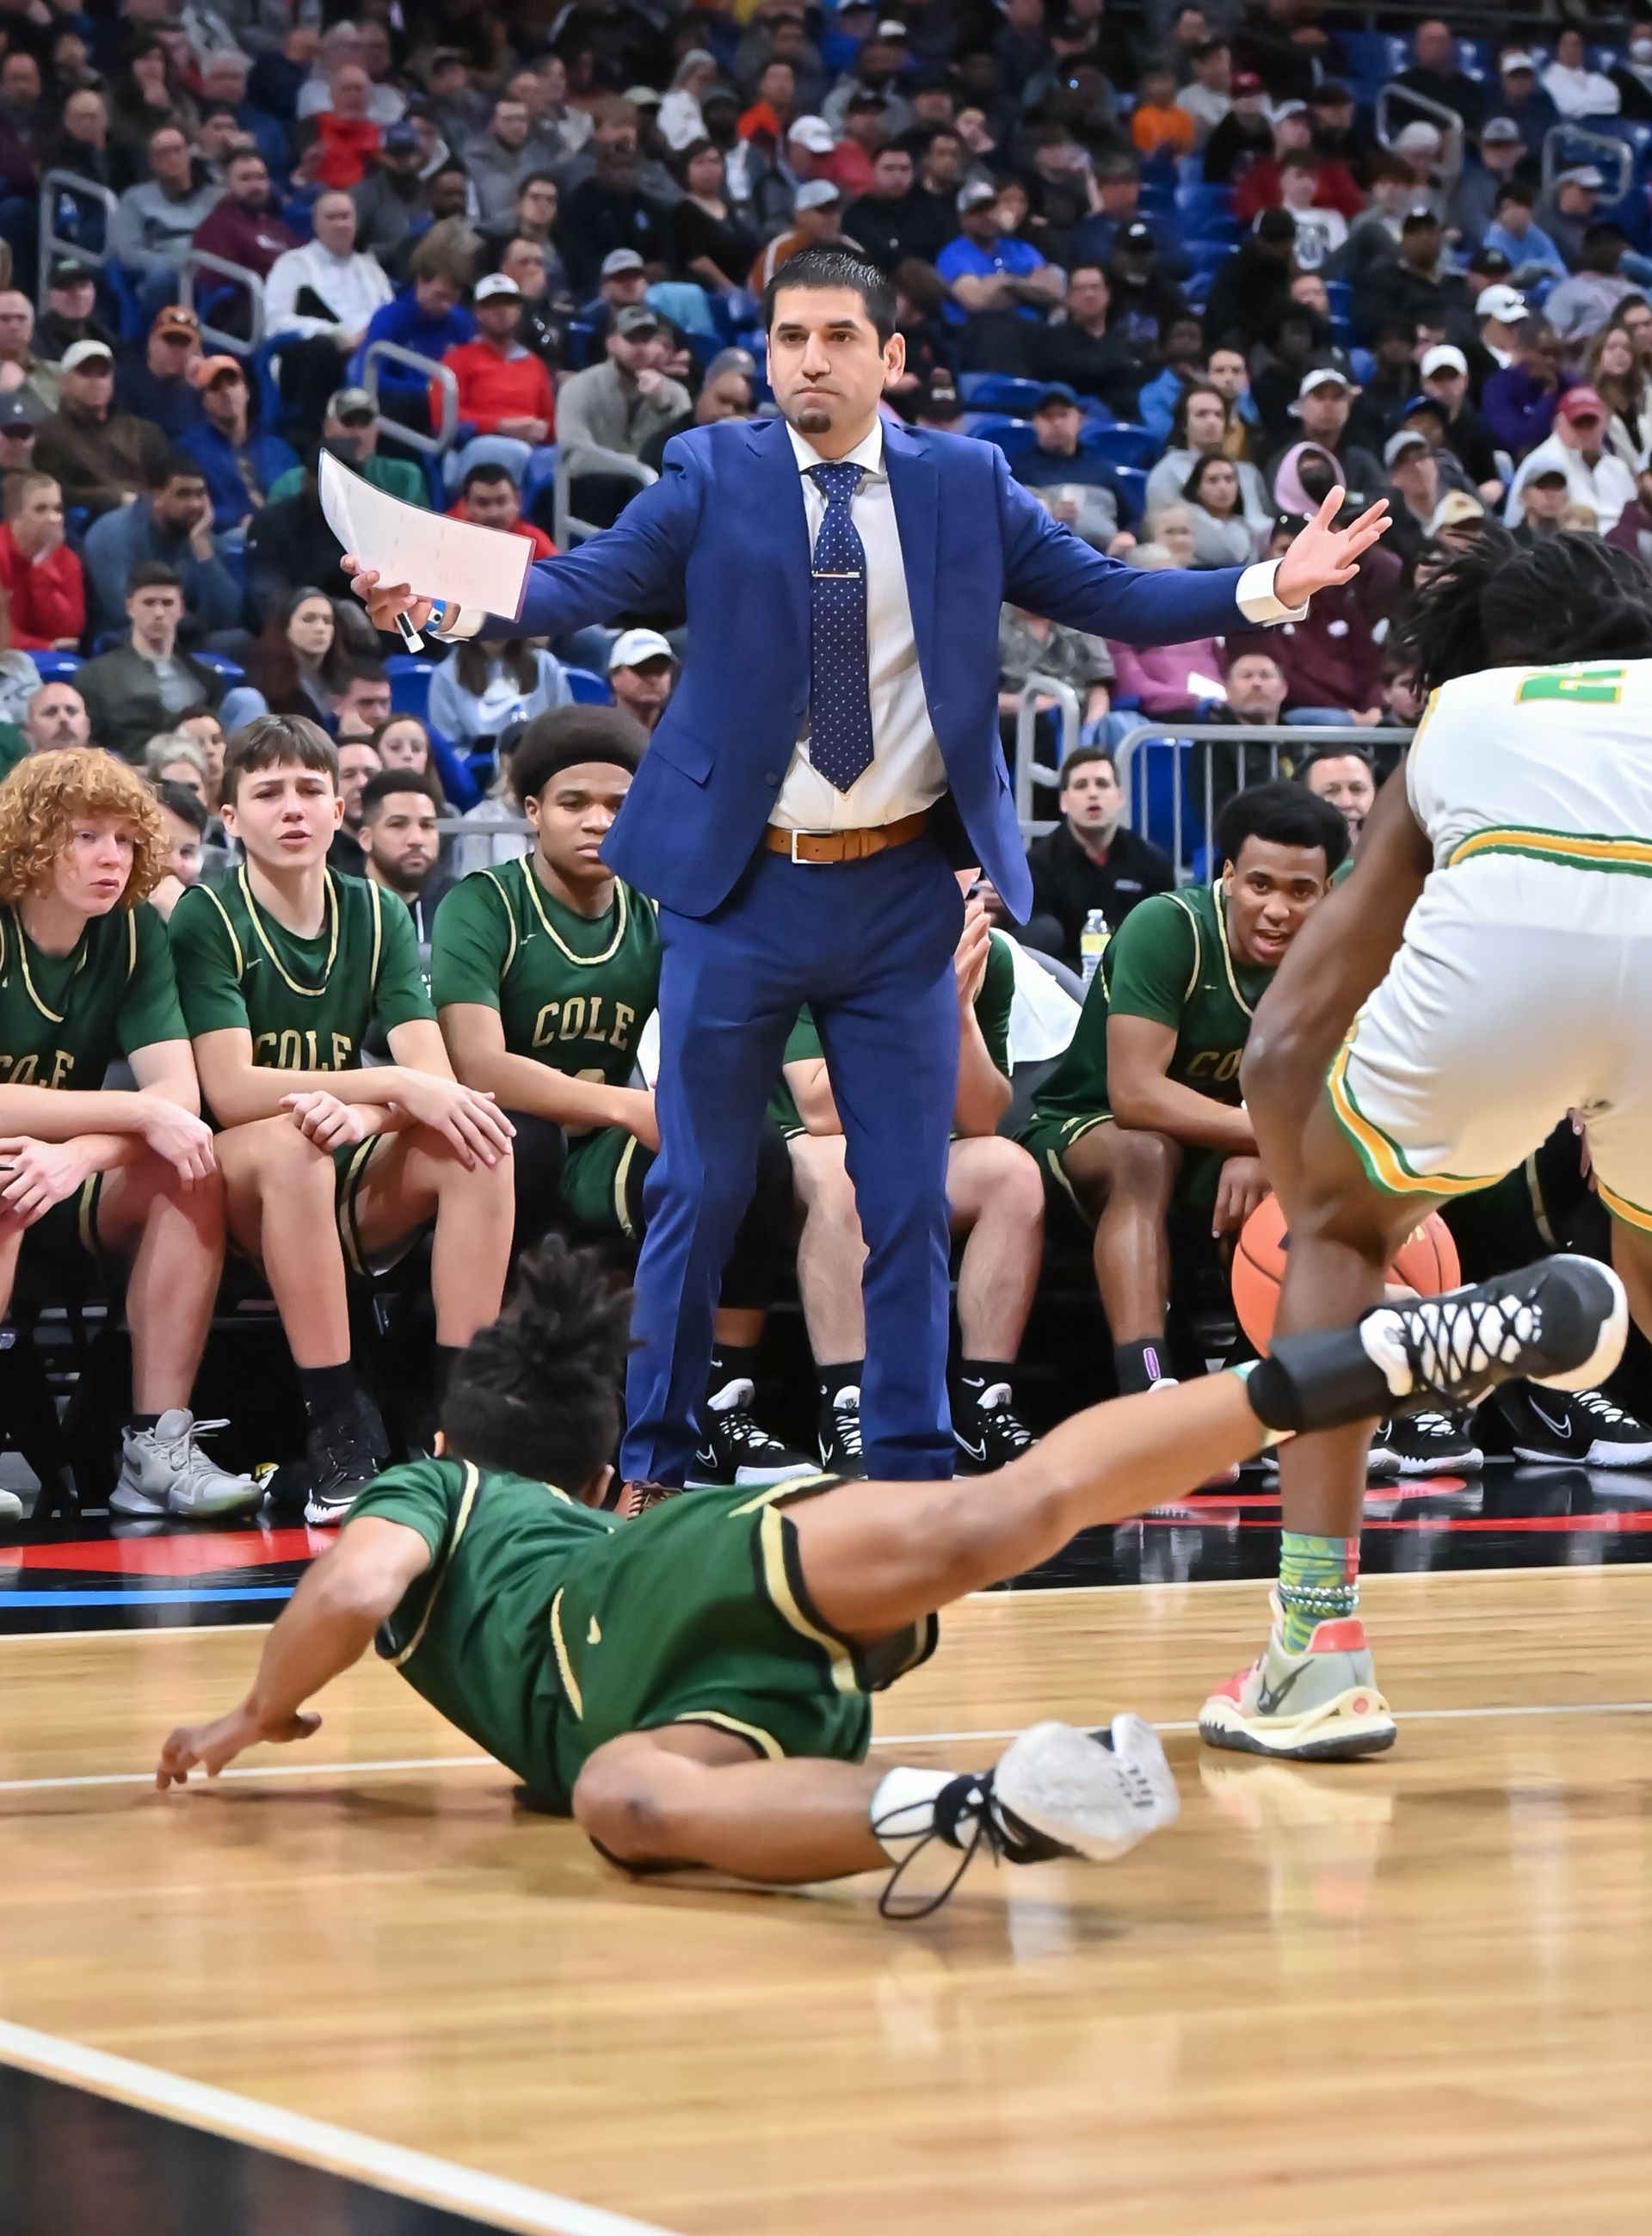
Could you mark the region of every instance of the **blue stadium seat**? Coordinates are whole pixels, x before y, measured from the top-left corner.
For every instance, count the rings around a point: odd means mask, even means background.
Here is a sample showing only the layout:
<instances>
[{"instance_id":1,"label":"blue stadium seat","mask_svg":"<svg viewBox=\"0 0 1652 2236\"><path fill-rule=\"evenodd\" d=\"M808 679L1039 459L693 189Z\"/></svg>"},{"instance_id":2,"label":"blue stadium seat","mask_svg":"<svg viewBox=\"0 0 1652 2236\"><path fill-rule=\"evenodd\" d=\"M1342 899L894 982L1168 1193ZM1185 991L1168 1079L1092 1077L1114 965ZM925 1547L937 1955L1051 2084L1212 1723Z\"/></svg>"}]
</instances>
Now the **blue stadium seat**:
<instances>
[{"instance_id":1,"label":"blue stadium seat","mask_svg":"<svg viewBox=\"0 0 1652 2236\"><path fill-rule=\"evenodd\" d=\"M193 651L192 656L200 663L214 671L228 687L245 682L245 670L242 666L221 653L202 648ZM124 638L127 633L122 631L120 635Z\"/></svg>"},{"instance_id":2,"label":"blue stadium seat","mask_svg":"<svg viewBox=\"0 0 1652 2236\"><path fill-rule=\"evenodd\" d=\"M389 654L385 664L391 681L392 710L397 713L412 715L428 723L428 707L433 669L428 661L404 652Z\"/></svg>"},{"instance_id":3,"label":"blue stadium seat","mask_svg":"<svg viewBox=\"0 0 1652 2236\"><path fill-rule=\"evenodd\" d=\"M1325 282L1331 315L1333 319L1346 320L1351 315L1353 305L1351 283L1344 280L1331 280Z\"/></svg>"},{"instance_id":4,"label":"blue stadium seat","mask_svg":"<svg viewBox=\"0 0 1652 2236\"><path fill-rule=\"evenodd\" d=\"M71 680L82 662L79 654L67 651L42 649L33 651L29 654L43 683Z\"/></svg>"},{"instance_id":5,"label":"blue stadium seat","mask_svg":"<svg viewBox=\"0 0 1652 2236\"><path fill-rule=\"evenodd\" d=\"M958 384L963 401L980 412L1005 414L1017 418L1025 418L1036 406L1043 385L1037 381L1001 372L980 372L962 374Z\"/></svg>"},{"instance_id":6,"label":"blue stadium seat","mask_svg":"<svg viewBox=\"0 0 1652 2236\"><path fill-rule=\"evenodd\" d=\"M1131 468L1147 465L1155 448L1151 433L1146 427L1135 423L1119 423L1112 425L1087 427L1083 433L1080 444L1084 450L1104 458L1116 466Z\"/></svg>"},{"instance_id":7,"label":"blue stadium seat","mask_svg":"<svg viewBox=\"0 0 1652 2236\"><path fill-rule=\"evenodd\" d=\"M531 517L535 500L541 492L554 483L556 460L556 447L553 444L536 448L531 455L524 473L521 494L521 507L523 513Z\"/></svg>"},{"instance_id":8,"label":"blue stadium seat","mask_svg":"<svg viewBox=\"0 0 1652 2236\"><path fill-rule=\"evenodd\" d=\"M979 439L994 442L1010 457L1020 456L1033 447L1037 437L1031 423L1003 413L965 413L958 424L958 432Z\"/></svg>"},{"instance_id":9,"label":"blue stadium seat","mask_svg":"<svg viewBox=\"0 0 1652 2236\"><path fill-rule=\"evenodd\" d=\"M1139 468L1120 466L1114 469L1113 485L1118 499L1121 527L1134 529L1141 520L1146 510L1147 473Z\"/></svg>"},{"instance_id":10,"label":"blue stadium seat","mask_svg":"<svg viewBox=\"0 0 1652 2236\"><path fill-rule=\"evenodd\" d=\"M1360 346L1353 346L1349 351L1350 366L1355 379L1362 385L1369 383L1376 372L1377 361L1372 350Z\"/></svg>"},{"instance_id":11,"label":"blue stadium seat","mask_svg":"<svg viewBox=\"0 0 1652 2236\"><path fill-rule=\"evenodd\" d=\"M1188 242L1186 247L1193 266L1189 284L1207 288L1214 273L1234 252L1234 243L1227 240L1201 238Z\"/></svg>"},{"instance_id":12,"label":"blue stadium seat","mask_svg":"<svg viewBox=\"0 0 1652 2236\"><path fill-rule=\"evenodd\" d=\"M1186 232L1214 238L1216 221L1233 220L1233 189L1229 186L1201 181L1181 185L1176 189L1175 206Z\"/></svg>"},{"instance_id":13,"label":"blue stadium seat","mask_svg":"<svg viewBox=\"0 0 1652 2236\"><path fill-rule=\"evenodd\" d=\"M591 671L576 667L567 667L563 671L575 703L585 705L607 705L612 703L612 693L605 679Z\"/></svg>"}]
</instances>

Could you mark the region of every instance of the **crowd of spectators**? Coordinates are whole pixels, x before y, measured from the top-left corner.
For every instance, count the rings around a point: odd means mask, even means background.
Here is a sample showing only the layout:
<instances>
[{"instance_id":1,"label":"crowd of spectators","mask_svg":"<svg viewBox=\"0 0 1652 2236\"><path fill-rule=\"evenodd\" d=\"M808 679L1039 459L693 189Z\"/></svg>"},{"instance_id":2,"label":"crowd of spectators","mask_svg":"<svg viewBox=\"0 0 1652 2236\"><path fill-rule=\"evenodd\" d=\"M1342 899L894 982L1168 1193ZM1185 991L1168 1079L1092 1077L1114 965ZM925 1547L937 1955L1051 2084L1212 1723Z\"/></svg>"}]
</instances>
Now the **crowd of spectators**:
<instances>
[{"instance_id":1,"label":"crowd of spectators","mask_svg":"<svg viewBox=\"0 0 1652 2236\"><path fill-rule=\"evenodd\" d=\"M1048 773L1019 983L1061 1049L1036 950L1076 971L1139 905L1219 864L1208 849L1224 807L1282 767L1300 783L1249 836L1339 855L1335 822L1300 825L1302 787L1338 812L1352 840L1418 709L1394 624L1451 550L1498 522L1523 543L1568 531L1609 536L1652 566L1652 245L1641 143L1652 139L1652 23L1605 49L1567 27L1541 43L1464 43L1444 20L1416 23L1403 56L1371 30L1339 31L1318 0L736 0L727 6L582 0L558 11L431 0L327 22L294 0L126 0L94 17L11 6L0 18L0 771L48 749L103 746L154 787L170 854L158 908L234 857L220 813L226 740L263 713L314 719L333 739L343 819L329 860L400 897L427 951L438 901L457 878L527 851L512 753L581 700L609 700L641 752L679 673L680 615L642 611L570 639L435 647L417 661L374 635L343 574L317 483L324 449L390 496L527 540L537 558L617 516L687 430L769 411L760 293L797 249L842 244L893 282L905 361L885 405L912 425L999 444L1015 478L1093 548L1149 569L1229 569L1274 555L1339 486L1351 511L1385 497L1392 530L1353 582L1279 630L1138 650L1007 606L999 627L1000 713L1008 746L1028 701ZM1180 859L1132 827L1120 743L1199 727ZM1075 708L1082 742L1054 774L1063 709ZM1290 747L1298 724L1345 734Z\"/></svg>"}]
</instances>

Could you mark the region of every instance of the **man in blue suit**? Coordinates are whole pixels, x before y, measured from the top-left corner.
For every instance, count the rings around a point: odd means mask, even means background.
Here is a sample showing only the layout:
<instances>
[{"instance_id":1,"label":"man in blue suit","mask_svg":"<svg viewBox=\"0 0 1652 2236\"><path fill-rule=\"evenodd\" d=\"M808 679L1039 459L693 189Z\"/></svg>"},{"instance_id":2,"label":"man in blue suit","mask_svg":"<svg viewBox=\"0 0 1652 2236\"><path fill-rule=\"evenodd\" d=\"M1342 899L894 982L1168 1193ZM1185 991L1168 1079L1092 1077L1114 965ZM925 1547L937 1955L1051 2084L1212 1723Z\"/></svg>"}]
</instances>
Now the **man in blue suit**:
<instances>
[{"instance_id":1,"label":"man in blue suit","mask_svg":"<svg viewBox=\"0 0 1652 2236\"><path fill-rule=\"evenodd\" d=\"M1014 483L996 445L902 427L879 414L881 393L905 365L890 283L855 255L818 248L788 260L768 292L769 374L781 418L692 430L667 446L664 474L602 535L532 569L520 617L491 617L419 597L344 562L381 629L402 614L440 636L559 635L634 610L687 609L689 643L680 681L603 850L615 870L661 904L659 1156L648 1180L622 1467L627 1483L681 1483L694 1451L721 1273L752 1187L759 1123L800 1003L811 1004L825 1050L866 1242L864 1458L875 1478L930 1478L951 1473L954 1450L947 1406L948 1217L944 1177L958 1058L959 1007L952 963L964 908L953 863L979 865L1018 918L1030 907L1030 882L998 738L997 636L1003 602L1129 642L1178 642L1299 616L1313 591L1347 581L1385 524L1381 503L1339 530L1337 492L1282 560L1241 570L1143 574L1090 550Z\"/></svg>"}]
</instances>

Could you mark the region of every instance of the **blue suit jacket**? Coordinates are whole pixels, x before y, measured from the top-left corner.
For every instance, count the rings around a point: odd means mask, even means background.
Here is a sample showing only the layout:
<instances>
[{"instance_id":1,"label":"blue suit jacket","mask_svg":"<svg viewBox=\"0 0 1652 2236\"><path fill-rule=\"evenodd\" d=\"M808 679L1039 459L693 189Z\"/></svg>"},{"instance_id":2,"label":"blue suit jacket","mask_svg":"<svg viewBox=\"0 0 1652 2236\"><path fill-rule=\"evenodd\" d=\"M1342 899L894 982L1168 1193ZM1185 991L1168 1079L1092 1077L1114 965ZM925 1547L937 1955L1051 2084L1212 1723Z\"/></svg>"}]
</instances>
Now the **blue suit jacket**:
<instances>
[{"instance_id":1,"label":"blue suit jacket","mask_svg":"<svg viewBox=\"0 0 1652 2236\"><path fill-rule=\"evenodd\" d=\"M630 610L686 609L689 641L682 673L603 852L616 872L680 914L708 916L727 898L762 838L807 710L810 687L810 551L801 480L783 422L774 419L694 429L667 444L662 478L632 501L615 527L530 570L521 619L490 621L487 635L558 635ZM1234 601L1239 569L1156 574L1130 569L1089 549L1014 482L996 444L885 424L885 455L927 703L952 795L972 852L1018 920L1028 914L1032 891L998 734L997 621L1004 601L1083 630L1136 643L1178 642L1247 628Z\"/></svg>"}]
</instances>

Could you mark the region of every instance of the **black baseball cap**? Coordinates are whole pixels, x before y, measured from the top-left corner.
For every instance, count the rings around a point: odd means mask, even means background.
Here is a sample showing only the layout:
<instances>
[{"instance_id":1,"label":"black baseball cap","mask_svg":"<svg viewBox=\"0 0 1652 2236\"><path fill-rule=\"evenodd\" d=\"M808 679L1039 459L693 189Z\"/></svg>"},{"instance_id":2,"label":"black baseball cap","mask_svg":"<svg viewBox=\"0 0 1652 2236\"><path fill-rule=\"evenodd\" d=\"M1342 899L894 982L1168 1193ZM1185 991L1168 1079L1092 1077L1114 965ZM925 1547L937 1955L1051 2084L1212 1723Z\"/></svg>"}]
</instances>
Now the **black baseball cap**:
<instances>
[{"instance_id":1,"label":"black baseball cap","mask_svg":"<svg viewBox=\"0 0 1652 2236\"><path fill-rule=\"evenodd\" d=\"M96 275L94 266L73 255L55 259L49 273L49 286L63 287L95 280Z\"/></svg>"}]
</instances>

